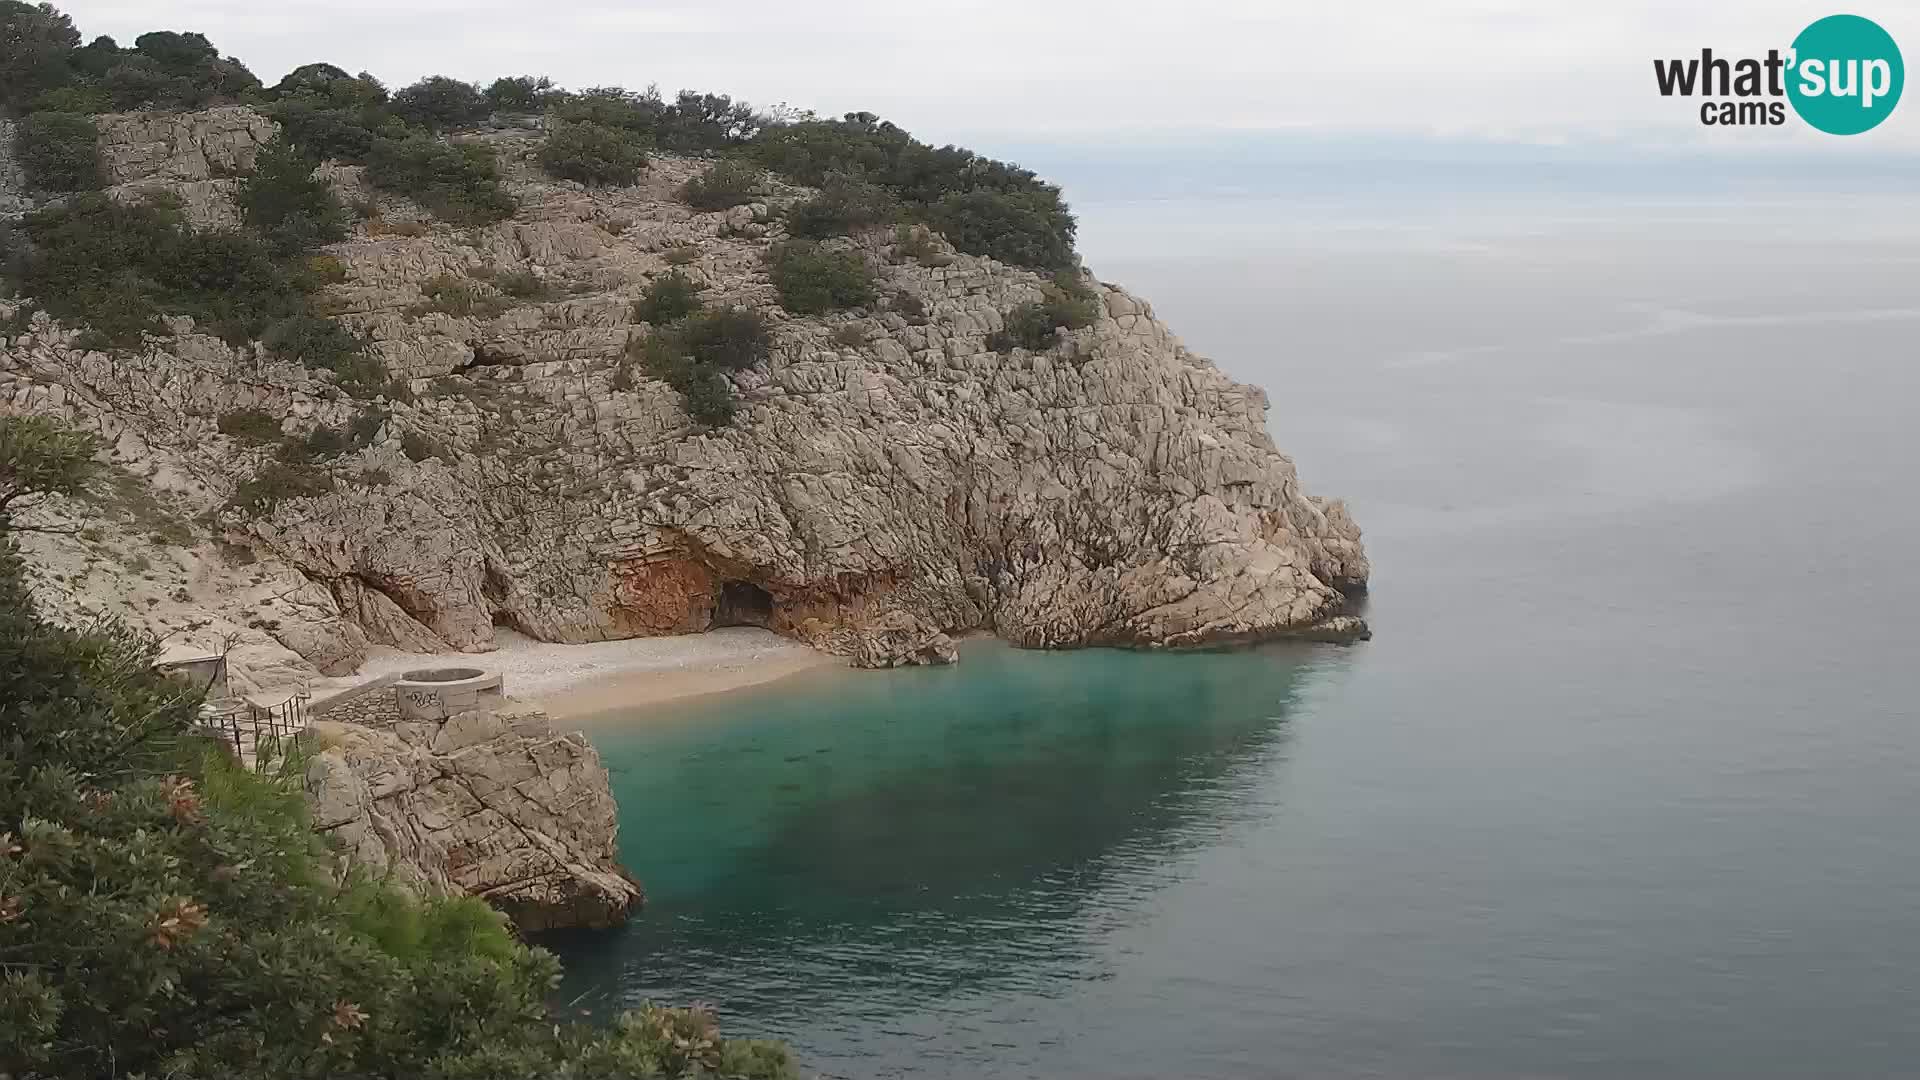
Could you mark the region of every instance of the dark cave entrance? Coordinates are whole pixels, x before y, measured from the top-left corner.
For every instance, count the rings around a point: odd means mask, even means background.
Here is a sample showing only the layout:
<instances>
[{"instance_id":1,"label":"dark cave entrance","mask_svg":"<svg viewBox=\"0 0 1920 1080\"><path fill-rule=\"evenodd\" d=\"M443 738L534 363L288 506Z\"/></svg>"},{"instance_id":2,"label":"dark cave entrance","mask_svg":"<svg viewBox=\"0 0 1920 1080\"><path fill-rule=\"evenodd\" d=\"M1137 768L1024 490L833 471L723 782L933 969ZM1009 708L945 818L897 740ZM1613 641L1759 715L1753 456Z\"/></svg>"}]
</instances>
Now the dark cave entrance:
<instances>
[{"instance_id":1,"label":"dark cave entrance","mask_svg":"<svg viewBox=\"0 0 1920 1080\"><path fill-rule=\"evenodd\" d=\"M750 626L769 627L772 619L774 604L772 596L764 589L749 582L739 581L728 581L722 584L711 625L716 628L730 626Z\"/></svg>"}]
</instances>

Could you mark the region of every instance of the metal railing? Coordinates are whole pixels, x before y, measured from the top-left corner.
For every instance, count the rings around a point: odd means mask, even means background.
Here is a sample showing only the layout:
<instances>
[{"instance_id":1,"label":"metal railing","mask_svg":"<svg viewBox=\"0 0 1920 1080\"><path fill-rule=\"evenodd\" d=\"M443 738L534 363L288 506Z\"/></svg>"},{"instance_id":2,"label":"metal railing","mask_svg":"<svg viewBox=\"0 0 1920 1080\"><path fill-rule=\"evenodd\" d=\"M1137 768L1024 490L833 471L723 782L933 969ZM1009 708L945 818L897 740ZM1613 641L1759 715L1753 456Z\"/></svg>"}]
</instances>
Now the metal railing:
<instances>
[{"instance_id":1,"label":"metal railing","mask_svg":"<svg viewBox=\"0 0 1920 1080\"><path fill-rule=\"evenodd\" d=\"M201 718L201 727L230 747L239 761L250 766L257 764L263 757L272 757L289 741L307 729L310 721L308 709L311 695L304 689L273 705L263 706L245 699L233 698L204 706Z\"/></svg>"}]
</instances>

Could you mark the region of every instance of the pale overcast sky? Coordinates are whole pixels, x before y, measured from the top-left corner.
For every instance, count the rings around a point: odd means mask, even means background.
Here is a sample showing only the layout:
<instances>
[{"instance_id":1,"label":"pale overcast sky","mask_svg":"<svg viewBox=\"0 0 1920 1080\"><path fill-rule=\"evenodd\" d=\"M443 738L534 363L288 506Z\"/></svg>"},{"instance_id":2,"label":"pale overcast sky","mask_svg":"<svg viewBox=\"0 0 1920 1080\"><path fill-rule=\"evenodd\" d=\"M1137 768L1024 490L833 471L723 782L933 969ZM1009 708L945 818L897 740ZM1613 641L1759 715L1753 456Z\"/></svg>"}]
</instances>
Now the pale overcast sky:
<instances>
[{"instance_id":1,"label":"pale overcast sky","mask_svg":"<svg viewBox=\"0 0 1920 1080\"><path fill-rule=\"evenodd\" d=\"M630 4L603 0L342 0L319 4L240 0L92 0L62 4L87 36L111 34L125 44L147 29L200 30L270 83L293 66L318 59L373 73L394 87L431 73L479 80L506 73L547 73L567 87L610 84L716 90L763 105L784 101L830 114L864 107L935 141L1081 139L1176 131L1309 129L1330 134L1390 133L1596 144L1829 139L1800 126L1718 132L1700 126L1693 104L1657 96L1650 67L1653 57L1696 55L1704 45L1734 57L1785 48L1806 23L1844 9L1876 19L1920 57L1920 2L1881 0L1843 7L1786 0L1378 0L1351 3L1287 0L823 0L665 0ZM1913 100L1872 134L1848 141L1887 149L1920 146L1920 100Z\"/></svg>"}]
</instances>

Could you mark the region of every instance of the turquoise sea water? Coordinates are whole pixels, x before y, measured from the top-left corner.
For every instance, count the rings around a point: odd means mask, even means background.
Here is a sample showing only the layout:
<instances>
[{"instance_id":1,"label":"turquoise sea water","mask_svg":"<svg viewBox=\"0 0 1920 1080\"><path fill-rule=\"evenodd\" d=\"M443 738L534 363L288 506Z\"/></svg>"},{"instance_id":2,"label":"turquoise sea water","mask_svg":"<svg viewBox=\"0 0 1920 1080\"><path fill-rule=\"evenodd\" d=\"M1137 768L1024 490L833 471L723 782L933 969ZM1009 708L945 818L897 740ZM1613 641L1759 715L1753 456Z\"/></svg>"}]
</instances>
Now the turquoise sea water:
<instances>
[{"instance_id":1,"label":"turquoise sea water","mask_svg":"<svg viewBox=\"0 0 1920 1080\"><path fill-rule=\"evenodd\" d=\"M1187 654L1025 653L974 641L953 670L824 673L594 724L621 802L622 856L651 892L650 909L623 931L556 939L583 1007L607 1009L647 999L714 1002L732 1032L788 1038L811 1070L833 1077L1893 1077L1920 1063L1920 752L1914 539L1918 534L1914 267L1919 216L1877 205L1502 207L1381 219L1315 207L1162 205L1085 209L1088 254L1101 274L1144 293L1193 346L1272 391L1275 438L1298 458L1310 489L1348 496L1376 561L1372 643Z\"/></svg>"}]
</instances>

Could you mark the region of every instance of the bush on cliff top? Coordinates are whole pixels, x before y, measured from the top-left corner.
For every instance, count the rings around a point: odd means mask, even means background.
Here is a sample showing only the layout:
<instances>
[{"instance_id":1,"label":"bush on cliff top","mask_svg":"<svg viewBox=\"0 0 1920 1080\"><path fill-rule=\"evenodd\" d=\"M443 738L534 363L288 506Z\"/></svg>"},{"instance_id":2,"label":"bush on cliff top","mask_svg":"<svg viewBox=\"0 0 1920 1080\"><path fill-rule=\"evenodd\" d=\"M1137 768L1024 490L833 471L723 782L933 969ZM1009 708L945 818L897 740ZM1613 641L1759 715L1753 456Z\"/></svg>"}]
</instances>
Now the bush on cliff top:
<instances>
[{"instance_id":1,"label":"bush on cliff top","mask_svg":"<svg viewBox=\"0 0 1920 1080\"><path fill-rule=\"evenodd\" d=\"M78 113L41 111L32 113L22 120L17 129L16 150L19 163L30 185L43 191L64 192L100 189L104 184L104 174L97 147L98 133L93 118Z\"/></svg>"},{"instance_id":2,"label":"bush on cliff top","mask_svg":"<svg viewBox=\"0 0 1920 1080\"><path fill-rule=\"evenodd\" d=\"M347 213L330 186L313 175L319 161L281 138L275 138L257 153L254 173L241 182L234 196L248 224L262 235L277 254L296 255L344 239L347 234Z\"/></svg>"},{"instance_id":3,"label":"bush on cliff top","mask_svg":"<svg viewBox=\"0 0 1920 1080\"><path fill-rule=\"evenodd\" d=\"M1004 328L988 336L986 343L990 349L1005 353L1017 347L1039 352L1049 349L1057 342L1057 329L1077 330L1092 325L1099 315L1098 301L1079 278L1063 273L1044 289L1042 300L1015 307L1004 316Z\"/></svg>"},{"instance_id":4,"label":"bush on cliff top","mask_svg":"<svg viewBox=\"0 0 1920 1080\"><path fill-rule=\"evenodd\" d=\"M540 164L549 175L594 186L622 186L635 184L647 162L644 142L628 131L587 121L562 123L548 136L539 154Z\"/></svg>"},{"instance_id":5,"label":"bush on cliff top","mask_svg":"<svg viewBox=\"0 0 1920 1080\"><path fill-rule=\"evenodd\" d=\"M0 687L0 954L0 1075L61 1080L109 1076L229 1077L380 1076L485 1078L726 1075L759 1080L787 1080L797 1075L785 1051L771 1044L724 1040L706 1011L644 1008L603 1031L563 1020L546 1003L559 968L551 955L516 942L498 915L471 898L417 900L360 874L336 883L326 843L310 829L300 788L304 750L258 773L243 770L195 732L200 693L151 669L155 643L120 629L78 631L44 622L35 609L9 530L19 500L0 512L0 654L10 675ZM96 447L84 439L12 438L11 431L46 421L0 418L0 488L32 497L83 489Z\"/></svg>"},{"instance_id":6,"label":"bush on cliff top","mask_svg":"<svg viewBox=\"0 0 1920 1080\"><path fill-rule=\"evenodd\" d=\"M718 211L751 202L759 194L764 177L763 170L745 160L727 159L715 164L704 173L689 180L682 186L681 197L694 209L705 211Z\"/></svg>"},{"instance_id":7,"label":"bush on cliff top","mask_svg":"<svg viewBox=\"0 0 1920 1080\"><path fill-rule=\"evenodd\" d=\"M311 312L308 296L324 279L310 261L282 259L249 232L192 230L169 204L125 205L99 194L85 194L32 213L22 225L32 244L21 273L22 289L57 319L89 329L90 346L122 349L139 347L143 334L165 335L161 315L189 315L200 328L237 345L263 339L272 352L338 374L348 386L370 388L383 380L379 365L364 354L360 342L336 323Z\"/></svg>"},{"instance_id":8,"label":"bush on cliff top","mask_svg":"<svg viewBox=\"0 0 1920 1080\"><path fill-rule=\"evenodd\" d=\"M816 314L871 304L877 297L873 271L857 252L824 250L808 242L796 241L781 246L770 253L770 272L784 308L795 314Z\"/></svg>"},{"instance_id":9,"label":"bush on cliff top","mask_svg":"<svg viewBox=\"0 0 1920 1080\"><path fill-rule=\"evenodd\" d=\"M634 318L661 327L699 311L702 287L682 272L676 269L653 280L640 298L634 302L632 309Z\"/></svg>"}]
</instances>

